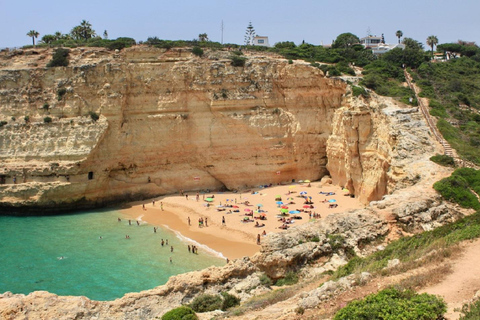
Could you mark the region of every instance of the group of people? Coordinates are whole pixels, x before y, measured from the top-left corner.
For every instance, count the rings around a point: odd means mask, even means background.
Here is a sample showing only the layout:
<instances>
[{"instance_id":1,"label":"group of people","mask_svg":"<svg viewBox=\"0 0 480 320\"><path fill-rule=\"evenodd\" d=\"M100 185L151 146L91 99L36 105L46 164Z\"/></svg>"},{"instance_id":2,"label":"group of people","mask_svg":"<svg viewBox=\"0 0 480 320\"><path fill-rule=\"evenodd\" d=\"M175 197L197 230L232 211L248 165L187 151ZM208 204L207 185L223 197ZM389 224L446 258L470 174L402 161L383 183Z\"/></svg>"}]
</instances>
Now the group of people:
<instances>
[{"instance_id":1,"label":"group of people","mask_svg":"<svg viewBox=\"0 0 480 320\"><path fill-rule=\"evenodd\" d=\"M194 245L190 246L189 244L188 246L188 252L191 253L198 254L198 248Z\"/></svg>"}]
</instances>

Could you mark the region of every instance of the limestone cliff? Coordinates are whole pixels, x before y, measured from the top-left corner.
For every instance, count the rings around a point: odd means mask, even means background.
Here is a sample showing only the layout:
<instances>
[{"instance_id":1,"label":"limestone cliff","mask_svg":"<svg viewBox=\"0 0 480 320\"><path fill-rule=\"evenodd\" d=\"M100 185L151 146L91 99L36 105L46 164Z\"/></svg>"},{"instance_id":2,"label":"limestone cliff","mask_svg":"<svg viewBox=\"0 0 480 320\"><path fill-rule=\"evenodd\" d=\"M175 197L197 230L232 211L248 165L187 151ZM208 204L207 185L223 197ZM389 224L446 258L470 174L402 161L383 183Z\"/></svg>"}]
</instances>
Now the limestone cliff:
<instances>
[{"instance_id":1,"label":"limestone cliff","mask_svg":"<svg viewBox=\"0 0 480 320\"><path fill-rule=\"evenodd\" d=\"M86 48L71 49L69 67L45 68L53 51L44 49L10 52L0 54L0 120L7 123L0 128L0 183L0 206L4 212L37 210L43 212L104 205L116 201L138 199L186 190L215 189L239 189L259 184L288 182L294 179L317 180L329 173L335 183L347 186L362 202L377 200L393 190L399 176L403 176L404 165L398 161L398 135L405 134L395 129L396 121L388 112L387 105L392 104L377 97L368 100L353 97L345 81L325 77L319 69L302 62L289 63L284 59L258 54L248 55L245 67L232 66L229 52L214 51L201 58L193 56L189 49L166 50L138 46L119 52ZM435 147L427 140L425 146L417 154L432 153ZM408 108L401 112L407 117L417 112ZM96 121L89 117L91 113L100 114L100 120ZM44 123L45 116L54 119L51 123Z\"/></svg>"}]
</instances>

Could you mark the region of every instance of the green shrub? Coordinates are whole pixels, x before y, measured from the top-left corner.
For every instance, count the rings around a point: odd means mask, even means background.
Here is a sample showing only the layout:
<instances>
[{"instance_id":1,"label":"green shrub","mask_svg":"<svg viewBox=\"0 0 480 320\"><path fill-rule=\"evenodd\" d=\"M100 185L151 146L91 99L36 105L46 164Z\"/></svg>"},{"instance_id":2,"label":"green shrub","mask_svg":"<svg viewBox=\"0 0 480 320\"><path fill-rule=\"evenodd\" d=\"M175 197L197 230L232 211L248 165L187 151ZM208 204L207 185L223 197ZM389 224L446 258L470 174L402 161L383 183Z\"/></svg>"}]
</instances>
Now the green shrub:
<instances>
[{"instance_id":1,"label":"green shrub","mask_svg":"<svg viewBox=\"0 0 480 320\"><path fill-rule=\"evenodd\" d=\"M63 97L67 92L68 91L64 88L61 88L57 90L57 97L58 101L61 101ZM48 111L48 108L47 109Z\"/></svg>"},{"instance_id":2,"label":"green shrub","mask_svg":"<svg viewBox=\"0 0 480 320\"><path fill-rule=\"evenodd\" d=\"M434 162L443 166L450 167L454 167L455 165L454 159L451 157L447 155L435 155L430 158L430 160Z\"/></svg>"},{"instance_id":3,"label":"green shrub","mask_svg":"<svg viewBox=\"0 0 480 320\"><path fill-rule=\"evenodd\" d=\"M290 285L296 284L298 281L298 276L296 273L289 271L285 276L285 277L276 281L275 285L279 286Z\"/></svg>"},{"instance_id":4,"label":"green shrub","mask_svg":"<svg viewBox=\"0 0 480 320\"><path fill-rule=\"evenodd\" d=\"M335 314L334 320L349 319L383 319L387 320L414 319L433 320L440 319L447 309L444 301L436 296L424 293L418 294L411 290L400 291L393 288L389 288L374 294L369 295L362 300L358 300L351 302L345 307Z\"/></svg>"},{"instance_id":5,"label":"green shrub","mask_svg":"<svg viewBox=\"0 0 480 320\"><path fill-rule=\"evenodd\" d=\"M48 103L45 103L42 108L43 108L44 111L48 111L50 106Z\"/></svg>"},{"instance_id":6,"label":"green shrub","mask_svg":"<svg viewBox=\"0 0 480 320\"><path fill-rule=\"evenodd\" d=\"M195 46L194 48L193 46L192 53L195 55L199 57L202 57L204 53L203 48L202 50L199 46Z\"/></svg>"},{"instance_id":7,"label":"green shrub","mask_svg":"<svg viewBox=\"0 0 480 320\"><path fill-rule=\"evenodd\" d=\"M99 119L99 115L96 113L92 111L90 111L89 114L92 120L95 122Z\"/></svg>"},{"instance_id":8,"label":"green shrub","mask_svg":"<svg viewBox=\"0 0 480 320\"><path fill-rule=\"evenodd\" d=\"M267 287L270 287L272 285L272 281L264 272L259 278L261 284Z\"/></svg>"},{"instance_id":9,"label":"green shrub","mask_svg":"<svg viewBox=\"0 0 480 320\"><path fill-rule=\"evenodd\" d=\"M191 308L185 306L181 306L181 307L176 308L169 311L162 316L161 320L194 320L198 319L198 318L195 313Z\"/></svg>"},{"instance_id":10,"label":"green shrub","mask_svg":"<svg viewBox=\"0 0 480 320\"><path fill-rule=\"evenodd\" d=\"M6 126L5 125L9 122L5 121L0 121L0 127Z\"/></svg>"},{"instance_id":11,"label":"green shrub","mask_svg":"<svg viewBox=\"0 0 480 320\"><path fill-rule=\"evenodd\" d=\"M26 123L30 122L30 117L29 116L25 116L24 119L24 120Z\"/></svg>"},{"instance_id":12,"label":"green shrub","mask_svg":"<svg viewBox=\"0 0 480 320\"><path fill-rule=\"evenodd\" d=\"M196 297L189 306L192 309L196 312L207 312L221 309L222 305L222 300L220 296L216 296L207 294L203 294Z\"/></svg>"},{"instance_id":13,"label":"green shrub","mask_svg":"<svg viewBox=\"0 0 480 320\"><path fill-rule=\"evenodd\" d=\"M44 123L51 123L52 122L52 118L47 116L48 117L44 117Z\"/></svg>"},{"instance_id":14,"label":"green shrub","mask_svg":"<svg viewBox=\"0 0 480 320\"><path fill-rule=\"evenodd\" d=\"M291 59L289 59L288 62L288 64L293 64L293 60Z\"/></svg>"},{"instance_id":15,"label":"green shrub","mask_svg":"<svg viewBox=\"0 0 480 320\"><path fill-rule=\"evenodd\" d=\"M54 53L52 57L52 59L47 65L47 67L49 67L68 66L69 61L68 60L69 50L67 49L61 48L57 48Z\"/></svg>"},{"instance_id":16,"label":"green shrub","mask_svg":"<svg viewBox=\"0 0 480 320\"><path fill-rule=\"evenodd\" d=\"M229 58L232 60L232 65L236 67L243 67L245 64L247 59L244 57L242 57L237 55L233 55Z\"/></svg>"},{"instance_id":17,"label":"green shrub","mask_svg":"<svg viewBox=\"0 0 480 320\"><path fill-rule=\"evenodd\" d=\"M476 300L478 301L472 302L473 303L463 305L461 310L462 314L459 319L462 320L476 320L480 319L480 300Z\"/></svg>"},{"instance_id":18,"label":"green shrub","mask_svg":"<svg viewBox=\"0 0 480 320\"><path fill-rule=\"evenodd\" d=\"M230 308L234 307L240 304L240 299L237 297L226 292L222 292L221 295L223 299L222 303L221 310L225 311Z\"/></svg>"},{"instance_id":19,"label":"green shrub","mask_svg":"<svg viewBox=\"0 0 480 320\"><path fill-rule=\"evenodd\" d=\"M470 191L470 186L464 176L453 174L451 176L443 179L437 182L433 185L434 189L440 193L446 200L454 202L459 204L465 208L472 208L476 210L480 210L480 204L477 197Z\"/></svg>"},{"instance_id":20,"label":"green shrub","mask_svg":"<svg viewBox=\"0 0 480 320\"><path fill-rule=\"evenodd\" d=\"M370 97L369 96L368 92L365 89L365 88L358 86L352 86L352 92L354 97L360 96L360 95L366 98Z\"/></svg>"}]
</instances>

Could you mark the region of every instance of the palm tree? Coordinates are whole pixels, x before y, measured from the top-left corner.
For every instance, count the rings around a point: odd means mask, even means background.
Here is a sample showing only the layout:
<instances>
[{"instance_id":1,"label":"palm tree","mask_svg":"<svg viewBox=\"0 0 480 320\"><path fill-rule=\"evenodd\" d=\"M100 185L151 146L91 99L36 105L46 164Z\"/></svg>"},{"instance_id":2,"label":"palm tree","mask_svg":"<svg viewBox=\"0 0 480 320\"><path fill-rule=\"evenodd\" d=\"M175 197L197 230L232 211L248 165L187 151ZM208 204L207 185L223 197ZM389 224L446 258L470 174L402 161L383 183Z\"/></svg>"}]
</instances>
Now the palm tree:
<instances>
[{"instance_id":1,"label":"palm tree","mask_svg":"<svg viewBox=\"0 0 480 320\"><path fill-rule=\"evenodd\" d=\"M432 35L427 38L427 45L431 47L432 51L432 56L433 54L433 52L434 46L438 44L438 38L436 36Z\"/></svg>"},{"instance_id":2,"label":"palm tree","mask_svg":"<svg viewBox=\"0 0 480 320\"><path fill-rule=\"evenodd\" d=\"M36 38L41 34L35 30L30 30L27 34L27 36L32 37L33 45L35 48L35 38Z\"/></svg>"},{"instance_id":3,"label":"palm tree","mask_svg":"<svg viewBox=\"0 0 480 320\"><path fill-rule=\"evenodd\" d=\"M401 30L397 30L399 31L396 31L396 36L398 39L398 43L400 43L400 39L403 35L403 32Z\"/></svg>"}]
</instances>

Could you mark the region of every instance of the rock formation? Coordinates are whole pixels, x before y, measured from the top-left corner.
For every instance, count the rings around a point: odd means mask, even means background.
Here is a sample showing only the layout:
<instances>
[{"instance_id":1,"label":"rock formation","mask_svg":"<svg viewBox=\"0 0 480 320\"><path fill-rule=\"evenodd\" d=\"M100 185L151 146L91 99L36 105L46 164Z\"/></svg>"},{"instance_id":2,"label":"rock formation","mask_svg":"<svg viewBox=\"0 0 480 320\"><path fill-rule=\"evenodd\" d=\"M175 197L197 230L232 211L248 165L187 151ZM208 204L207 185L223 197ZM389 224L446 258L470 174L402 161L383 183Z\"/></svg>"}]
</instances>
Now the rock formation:
<instances>
[{"instance_id":1,"label":"rock formation","mask_svg":"<svg viewBox=\"0 0 480 320\"><path fill-rule=\"evenodd\" d=\"M138 46L116 53L102 49L71 49L69 67L45 68L53 51L44 49L26 51L21 54L2 53L0 75L0 120L7 123L0 128L0 158L2 162L0 192L0 206L7 211L38 211L49 212L101 206L109 203L143 198L187 190L214 189L237 189L259 184L289 182L293 179L316 180L329 173L334 183L347 186L363 202L377 200L390 191L398 174L394 156L398 135L405 134L395 129L390 112L399 112L407 118L417 109L390 110L382 99L353 98L344 81L325 77L320 69L301 62L290 64L284 59L258 55L249 55L245 67L233 67L228 52L211 52L203 58L194 57L188 49L165 50ZM44 123L45 116L54 119L51 123ZM93 120L92 114L101 115L98 121Z\"/></svg>"},{"instance_id":2,"label":"rock formation","mask_svg":"<svg viewBox=\"0 0 480 320\"><path fill-rule=\"evenodd\" d=\"M379 97L372 93L370 98L354 97L348 85L340 79L327 79L319 69L302 62L289 63L284 59L249 54L245 67L233 67L226 52L209 52L205 58L193 57L188 49L161 50L144 47L135 47L116 53L100 49L75 49L70 53L70 67L44 68L53 52L41 49L0 55L0 121L7 121L0 129L0 183L0 208L2 212L23 211L50 211L103 205L113 201L135 199L186 190L224 188L233 189L267 183L277 183L299 179L317 180L328 174L334 183L344 185L365 203L372 201L365 209L340 214L278 234L270 235L262 242L262 251L253 257L233 261L221 268L213 268L172 277L167 284L148 291L127 294L123 298L108 302L92 301L84 297L61 297L45 292L37 292L26 295L0 294L0 317L8 319L47 318L148 319L160 316L170 309L188 302L201 292L215 293L226 291L245 299L271 289L261 286L260 275L264 273L272 278L280 278L288 271L301 269L322 258L338 257L327 264L307 273L318 274L346 261L333 253L339 249L363 255L373 250L366 244L390 232L391 223L399 224L406 231L425 230L454 219L462 214L441 201L430 186L451 171L427 160L439 149L417 109L405 106L391 99ZM303 297L299 305L310 309L337 287L326 286ZM52 123L43 123L46 116L53 117ZM88 113L101 115L96 122Z\"/></svg>"}]
</instances>

